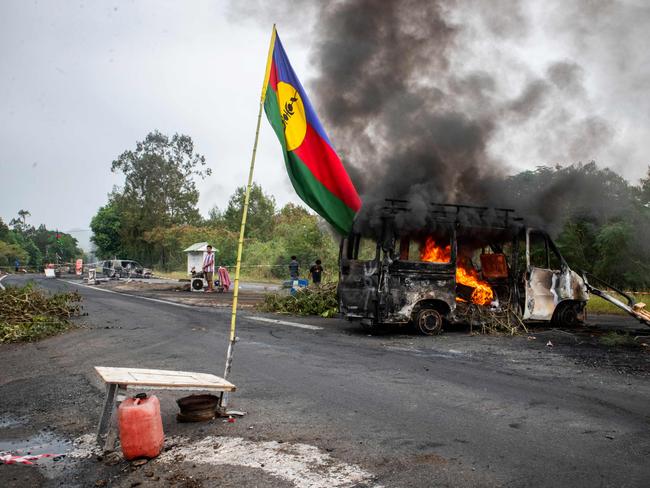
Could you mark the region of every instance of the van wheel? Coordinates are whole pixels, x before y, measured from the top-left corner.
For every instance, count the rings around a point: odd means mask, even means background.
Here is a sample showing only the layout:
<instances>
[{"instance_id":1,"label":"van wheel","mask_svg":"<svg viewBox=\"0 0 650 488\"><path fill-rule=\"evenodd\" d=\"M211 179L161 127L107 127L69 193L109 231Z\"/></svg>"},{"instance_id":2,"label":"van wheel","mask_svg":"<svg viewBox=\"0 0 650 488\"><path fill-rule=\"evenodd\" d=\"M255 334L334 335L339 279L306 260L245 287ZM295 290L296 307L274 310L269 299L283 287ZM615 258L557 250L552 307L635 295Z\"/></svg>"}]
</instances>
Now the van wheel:
<instances>
[{"instance_id":1,"label":"van wheel","mask_svg":"<svg viewBox=\"0 0 650 488\"><path fill-rule=\"evenodd\" d=\"M579 305L575 303L565 303L559 305L555 311L552 320L552 324L557 327L571 328L579 326L582 322L579 316L580 311L579 309Z\"/></svg>"},{"instance_id":2,"label":"van wheel","mask_svg":"<svg viewBox=\"0 0 650 488\"><path fill-rule=\"evenodd\" d=\"M418 311L415 322L416 331L424 335L436 335L440 334L442 330L443 318L441 314L437 310L430 308L425 308Z\"/></svg>"}]
</instances>

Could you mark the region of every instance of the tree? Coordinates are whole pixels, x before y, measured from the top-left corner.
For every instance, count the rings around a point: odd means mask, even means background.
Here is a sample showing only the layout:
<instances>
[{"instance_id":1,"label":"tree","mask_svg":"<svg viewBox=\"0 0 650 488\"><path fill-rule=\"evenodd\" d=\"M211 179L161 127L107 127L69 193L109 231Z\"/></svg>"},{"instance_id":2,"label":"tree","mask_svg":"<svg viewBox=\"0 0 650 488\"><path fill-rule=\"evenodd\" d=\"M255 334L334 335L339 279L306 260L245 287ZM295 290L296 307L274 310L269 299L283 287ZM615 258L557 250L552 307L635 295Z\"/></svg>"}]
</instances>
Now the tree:
<instances>
[{"instance_id":1,"label":"tree","mask_svg":"<svg viewBox=\"0 0 650 488\"><path fill-rule=\"evenodd\" d=\"M21 209L21 210L18 211L18 215L22 221L24 227L26 224L26 218L27 216L31 216L31 214L29 211Z\"/></svg>"},{"instance_id":2,"label":"tree","mask_svg":"<svg viewBox=\"0 0 650 488\"><path fill-rule=\"evenodd\" d=\"M27 230L26 221L27 216L31 216L31 212L22 209L17 212L18 218L12 218L9 224L13 227L13 229L19 232L23 232Z\"/></svg>"},{"instance_id":3,"label":"tree","mask_svg":"<svg viewBox=\"0 0 650 488\"><path fill-rule=\"evenodd\" d=\"M97 247L97 255L101 258L107 258L119 255L121 252L121 240L120 236L121 228L120 216L118 214L116 207L112 202L99 209L97 213L91 220L90 227L93 233L91 240Z\"/></svg>"},{"instance_id":4,"label":"tree","mask_svg":"<svg viewBox=\"0 0 650 488\"><path fill-rule=\"evenodd\" d=\"M35 268L40 268L42 265L43 256L41 252L32 239L26 241L23 247L29 258L27 264Z\"/></svg>"},{"instance_id":5,"label":"tree","mask_svg":"<svg viewBox=\"0 0 650 488\"><path fill-rule=\"evenodd\" d=\"M5 224L1 217L0 219L0 241L4 241L8 238L10 231L9 227Z\"/></svg>"},{"instance_id":6,"label":"tree","mask_svg":"<svg viewBox=\"0 0 650 488\"><path fill-rule=\"evenodd\" d=\"M246 228L246 237L262 239L269 238L272 234L274 225L275 203L275 198L264 193L260 185L253 183L250 194ZM246 187L241 186L237 188L233 195L231 196L227 207L223 215L224 224L227 229L236 232L240 230Z\"/></svg>"},{"instance_id":7,"label":"tree","mask_svg":"<svg viewBox=\"0 0 650 488\"><path fill-rule=\"evenodd\" d=\"M650 166L649 166L646 174L646 178L640 179L640 185L638 191L638 196L640 203L644 206L650 206Z\"/></svg>"},{"instance_id":8,"label":"tree","mask_svg":"<svg viewBox=\"0 0 650 488\"><path fill-rule=\"evenodd\" d=\"M593 267L598 259L598 251L596 247L596 236L597 228L595 224L585 219L575 218L565 223L564 228L557 238L556 243L565 259L573 269L582 270L593 272Z\"/></svg>"},{"instance_id":9,"label":"tree","mask_svg":"<svg viewBox=\"0 0 650 488\"><path fill-rule=\"evenodd\" d=\"M215 205L209 210L208 217L205 222L208 225L212 227L223 226L224 224L223 212Z\"/></svg>"},{"instance_id":10,"label":"tree","mask_svg":"<svg viewBox=\"0 0 650 488\"><path fill-rule=\"evenodd\" d=\"M0 241L0 266L6 267L10 267L14 265L15 260L17 259L23 264L26 262L28 255L24 249L18 245Z\"/></svg>"},{"instance_id":11,"label":"tree","mask_svg":"<svg viewBox=\"0 0 650 488\"><path fill-rule=\"evenodd\" d=\"M148 263L152 257L142 239L145 232L158 227L201 223L201 217L196 206L199 195L194 178L204 178L211 174L211 170L206 168L205 157L195 152L192 140L189 136L176 134L170 138L157 131L148 134L143 142L137 142L135 150L124 151L112 164L111 171L124 173L125 181L123 188L113 192L109 198L109 204L114 206L120 221L120 230L121 250Z\"/></svg>"},{"instance_id":12,"label":"tree","mask_svg":"<svg viewBox=\"0 0 650 488\"><path fill-rule=\"evenodd\" d=\"M596 244L599 254L599 258L595 266L595 274L606 281L620 288L629 288L638 289L646 287L650 284L648 279L650 268L644 261L641 256L634 251L633 228L628 222L616 221L602 226L596 237Z\"/></svg>"}]
</instances>

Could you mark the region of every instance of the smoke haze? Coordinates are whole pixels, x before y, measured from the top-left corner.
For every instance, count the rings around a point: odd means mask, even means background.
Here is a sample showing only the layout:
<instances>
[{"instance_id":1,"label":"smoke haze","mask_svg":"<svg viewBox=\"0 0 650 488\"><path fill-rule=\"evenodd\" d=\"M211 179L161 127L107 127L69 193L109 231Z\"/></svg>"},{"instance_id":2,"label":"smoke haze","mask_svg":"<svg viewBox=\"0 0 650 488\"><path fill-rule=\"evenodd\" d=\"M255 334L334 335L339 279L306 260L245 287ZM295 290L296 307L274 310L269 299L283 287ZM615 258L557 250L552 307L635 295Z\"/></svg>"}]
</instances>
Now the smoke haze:
<instances>
[{"instance_id":1,"label":"smoke haze","mask_svg":"<svg viewBox=\"0 0 650 488\"><path fill-rule=\"evenodd\" d=\"M610 87L620 78L629 92L620 95L623 105L632 104L634 96L644 97L650 75L646 45L650 9L647 5L613 1L603 2L538 3L503 0L496 2L411 0L392 1L359 0L301 4L318 20L311 28L312 60L318 71L309 91L332 139L365 203L358 221L369 222L387 197L410 200L412 225L422 220L428 201L515 207L534 223L557 228L566 216L564 202L573 198L584 211L605 212L601 188L580 171L562 171L542 187L530 188L528 194L514 193L508 176L522 169L543 165L565 165L595 159L620 171L635 151L620 145L617 135L622 128L604 117L590 94L588 74L580 63L599 56L611 62L616 71L599 73L601 82ZM521 54L521 45L539 38L542 30L553 37L536 51Z\"/></svg>"}]
</instances>

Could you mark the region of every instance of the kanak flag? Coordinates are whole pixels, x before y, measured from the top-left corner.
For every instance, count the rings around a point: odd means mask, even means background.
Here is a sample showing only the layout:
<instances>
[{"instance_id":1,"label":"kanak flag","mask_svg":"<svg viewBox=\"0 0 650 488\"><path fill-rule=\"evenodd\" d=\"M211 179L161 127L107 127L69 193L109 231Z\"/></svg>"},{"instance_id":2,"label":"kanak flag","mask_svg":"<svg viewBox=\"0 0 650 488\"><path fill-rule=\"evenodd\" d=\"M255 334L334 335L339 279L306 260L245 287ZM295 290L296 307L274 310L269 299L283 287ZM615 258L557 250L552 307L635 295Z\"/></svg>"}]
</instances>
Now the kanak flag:
<instances>
[{"instance_id":1,"label":"kanak flag","mask_svg":"<svg viewBox=\"0 0 650 488\"><path fill-rule=\"evenodd\" d=\"M361 206L361 201L341 161L335 151L309 100L305 91L292 68L274 27L269 51L263 93L263 98L265 113L282 146L286 167L294 188L302 200L326 220L339 232L345 236L350 230L355 216Z\"/></svg>"}]
</instances>

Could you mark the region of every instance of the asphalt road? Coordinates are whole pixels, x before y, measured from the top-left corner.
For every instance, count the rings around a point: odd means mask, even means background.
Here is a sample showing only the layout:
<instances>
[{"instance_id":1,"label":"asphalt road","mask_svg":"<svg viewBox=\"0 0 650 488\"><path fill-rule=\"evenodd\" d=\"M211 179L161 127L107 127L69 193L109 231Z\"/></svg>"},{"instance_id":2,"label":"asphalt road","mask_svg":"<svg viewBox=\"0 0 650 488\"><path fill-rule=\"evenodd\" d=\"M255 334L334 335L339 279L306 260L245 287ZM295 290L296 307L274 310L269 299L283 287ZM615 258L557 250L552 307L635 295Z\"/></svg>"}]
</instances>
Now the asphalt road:
<instances>
[{"instance_id":1,"label":"asphalt road","mask_svg":"<svg viewBox=\"0 0 650 488\"><path fill-rule=\"evenodd\" d=\"M235 424L178 425L174 420L174 395L161 393L166 433L190 435L195 431L241 436L251 440L310 444L328 452L335 459L356 464L374 475L374 480L362 486L408 487L413 486L508 486L547 487L648 486L650 475L650 390L647 351L609 351L583 346L567 333L538 330L534 340L523 337L474 337L461 330L434 337L389 333L370 336L343 321L288 318L283 320L321 327L317 330L256 321L256 314L245 312L239 317L235 360L230 380L238 386L232 406L250 413ZM96 365L222 372L229 325L229 311L173 305L81 287L86 315L78 321L85 326L36 344L0 346L0 416L29 419L26 434L50 428L67 437L92 432L100 413L103 390L92 368ZM16 466L0 466L0 479L17 486L26 480L45 486L92 485L102 476L116 486L128 486L127 473L91 460L79 467L54 475L18 474ZM186 467L200 486L289 486L284 482L249 468L209 479L198 462ZM63 281L36 279L49 289L73 289L77 287ZM633 369L621 363L632 354L646 355ZM10 277L3 283L12 284L27 278ZM545 346L550 338L555 347Z\"/></svg>"}]
</instances>

